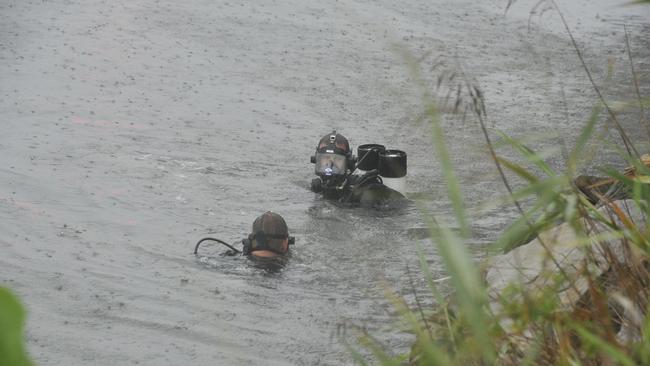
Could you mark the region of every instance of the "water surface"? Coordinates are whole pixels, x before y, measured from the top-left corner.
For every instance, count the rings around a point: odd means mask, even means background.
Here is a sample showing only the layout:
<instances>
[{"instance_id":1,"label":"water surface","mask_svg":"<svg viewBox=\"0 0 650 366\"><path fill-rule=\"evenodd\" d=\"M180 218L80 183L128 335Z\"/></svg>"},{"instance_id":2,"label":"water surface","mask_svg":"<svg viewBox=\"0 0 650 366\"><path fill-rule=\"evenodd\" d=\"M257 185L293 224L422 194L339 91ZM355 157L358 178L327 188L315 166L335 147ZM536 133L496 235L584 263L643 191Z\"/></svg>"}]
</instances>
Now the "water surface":
<instances>
[{"instance_id":1,"label":"water surface","mask_svg":"<svg viewBox=\"0 0 650 366\"><path fill-rule=\"evenodd\" d=\"M340 365L353 364L339 337L352 334L350 323L367 328L397 351L407 350L412 337L390 329L395 314L382 293L389 286L413 303L413 287L425 305L432 302L417 270L416 243L423 246L436 277L445 277L444 270L427 236L421 208L452 224L448 202L425 124L418 123L422 103L399 47L419 58L427 85L434 85L438 76L459 69L485 93L490 131L500 130L531 142L558 169L563 169L563 143L571 147L597 99L556 17L550 13L528 25L529 2L517 2L504 17L505 1L256 1L252 2L143 0L137 1L18 1L0 0L0 283L17 291L28 309L27 340L30 353L39 365L122 364L157 365L200 364L241 365ZM320 137L334 128L349 138L353 146L377 142L409 153L408 196L417 201L397 213L339 208L308 191L313 167L308 161ZM647 94L649 74L648 8L613 8L605 3L562 1L586 61L609 98L634 96L621 24L628 24L636 70ZM512 208L483 208L504 192L488 155L476 121L444 113L442 121L473 220L471 251L479 261L488 243L517 215ZM221 246L204 246L198 258L191 254L196 241L208 235L232 242L246 236L255 217L268 209L283 214L297 242L288 265L281 272L268 272L251 265L245 258L220 256ZM638 114L632 110L620 117L639 146L647 148L648 137L638 125ZM612 146L598 147L594 159L623 166ZM605 84L605 70L610 57L616 64L613 82ZM445 68L432 68L440 60Z\"/></svg>"}]
</instances>

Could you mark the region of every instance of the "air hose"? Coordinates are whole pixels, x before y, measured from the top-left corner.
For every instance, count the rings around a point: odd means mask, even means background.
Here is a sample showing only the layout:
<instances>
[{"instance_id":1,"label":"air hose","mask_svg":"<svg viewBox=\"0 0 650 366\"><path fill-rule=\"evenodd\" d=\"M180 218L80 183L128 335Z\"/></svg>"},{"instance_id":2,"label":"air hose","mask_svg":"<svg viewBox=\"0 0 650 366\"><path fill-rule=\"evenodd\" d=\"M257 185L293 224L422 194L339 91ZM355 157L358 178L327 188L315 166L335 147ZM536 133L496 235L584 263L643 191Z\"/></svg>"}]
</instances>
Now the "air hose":
<instances>
[{"instance_id":1,"label":"air hose","mask_svg":"<svg viewBox=\"0 0 650 366\"><path fill-rule=\"evenodd\" d=\"M337 189L341 190L345 188L349 183L349 179L353 174L361 162L362 162L371 154L366 154L358 161L357 161L353 168L347 173L343 182ZM374 172L376 176L376 169L373 170L365 174L363 177L369 176L369 173ZM377 151L377 149L373 148L372 147L371 151ZM362 178L363 183L365 183L365 179Z\"/></svg>"},{"instance_id":2,"label":"air hose","mask_svg":"<svg viewBox=\"0 0 650 366\"><path fill-rule=\"evenodd\" d=\"M197 243L194 250L194 255L198 254L198 250L201 243L205 241L215 241L222 244L226 246L237 253L242 253L242 251L237 249L231 245L219 239L208 237L206 237L197 242Z\"/></svg>"}]
</instances>

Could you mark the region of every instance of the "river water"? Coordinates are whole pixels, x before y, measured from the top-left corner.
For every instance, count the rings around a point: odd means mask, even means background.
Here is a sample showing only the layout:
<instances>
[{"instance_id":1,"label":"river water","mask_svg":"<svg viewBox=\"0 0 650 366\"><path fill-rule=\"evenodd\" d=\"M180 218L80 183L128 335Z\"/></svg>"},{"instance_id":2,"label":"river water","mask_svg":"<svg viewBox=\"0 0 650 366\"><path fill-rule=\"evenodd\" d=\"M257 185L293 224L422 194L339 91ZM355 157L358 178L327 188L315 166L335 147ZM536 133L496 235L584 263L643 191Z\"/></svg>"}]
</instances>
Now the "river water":
<instances>
[{"instance_id":1,"label":"river water","mask_svg":"<svg viewBox=\"0 0 650 366\"><path fill-rule=\"evenodd\" d=\"M554 12L528 18L535 1L517 1L504 16L507 1L331 1L293 0L260 1L76 0L0 1L0 284L16 291L27 307L27 349L38 365L200 365L344 365L353 363L342 342L353 340L355 326L364 328L395 351L407 351L411 336L394 329L395 312L382 292L390 288L414 304L414 292L425 306L433 303L418 269L417 244L422 246L435 277L444 279L445 271L426 232L423 209L450 223L450 209L426 124L418 122L423 110L420 95L403 53L418 59L425 84L433 87L438 77L460 71L484 92L490 132L504 131L543 152L552 166L562 170L566 156L597 98ZM378 142L409 153L408 194L413 203L397 212L336 207L308 190L314 166L308 162L319 138L334 129L348 137L353 146ZM609 99L634 99L634 92L623 28L626 23L642 94L647 96L650 76L650 7L618 7L612 1L559 1L594 77ZM473 237L468 250L480 261L487 245L516 215L512 208L489 205L505 192L491 164L475 117L461 118L442 105L442 122L472 220ZM247 234L254 218L268 209L283 214L297 242L286 268L274 273L257 268L244 258L219 256L225 248L207 244L196 258L192 253L195 242L208 234L233 243ZM594 161L626 165L614 151L621 146L614 132L601 128L605 141L594 148ZM648 151L648 134L639 126L637 109L619 115L639 150ZM612 82L605 80L608 59L615 63ZM431 91L440 98L453 88L453 83ZM501 154L516 159L517 154L504 149Z\"/></svg>"}]
</instances>

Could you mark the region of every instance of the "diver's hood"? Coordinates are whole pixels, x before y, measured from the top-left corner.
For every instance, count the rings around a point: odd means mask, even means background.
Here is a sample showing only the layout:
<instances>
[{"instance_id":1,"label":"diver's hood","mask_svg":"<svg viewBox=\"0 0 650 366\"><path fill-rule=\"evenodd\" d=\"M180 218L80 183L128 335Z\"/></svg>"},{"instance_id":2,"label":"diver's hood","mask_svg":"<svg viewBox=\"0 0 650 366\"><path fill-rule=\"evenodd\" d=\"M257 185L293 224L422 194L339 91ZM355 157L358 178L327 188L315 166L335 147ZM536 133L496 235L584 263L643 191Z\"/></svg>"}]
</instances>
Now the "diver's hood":
<instances>
[{"instance_id":1,"label":"diver's hood","mask_svg":"<svg viewBox=\"0 0 650 366\"><path fill-rule=\"evenodd\" d=\"M254 251L261 250L265 250L273 252L277 254L286 254L279 247L281 240L288 239L289 244L293 244L294 238L289 236L287 224L283 218L275 212L267 211L256 219L253 224L251 233L248 238L243 240L244 250L244 254L247 255Z\"/></svg>"}]
</instances>

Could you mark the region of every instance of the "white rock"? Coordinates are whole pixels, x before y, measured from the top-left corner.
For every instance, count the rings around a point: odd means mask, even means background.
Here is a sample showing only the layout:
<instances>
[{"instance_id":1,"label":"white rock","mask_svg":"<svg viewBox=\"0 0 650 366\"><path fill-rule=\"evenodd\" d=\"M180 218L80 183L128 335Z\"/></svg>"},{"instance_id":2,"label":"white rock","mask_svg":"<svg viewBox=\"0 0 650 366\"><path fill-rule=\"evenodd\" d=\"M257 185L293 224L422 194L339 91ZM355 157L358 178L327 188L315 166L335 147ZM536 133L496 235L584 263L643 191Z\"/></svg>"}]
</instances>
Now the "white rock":
<instances>
[{"instance_id":1,"label":"white rock","mask_svg":"<svg viewBox=\"0 0 650 366\"><path fill-rule=\"evenodd\" d=\"M609 270L609 262L605 257L608 249L620 263L626 263L631 254L621 240L612 236L613 230L601 221L583 219L582 223L588 232L588 236L580 238L569 224L564 223L541 233L538 238L503 255L495 256L489 259L489 266L485 276L492 310L497 312L501 309L497 297L509 284L519 284L528 291L533 292L549 284L563 273L572 280L558 293L560 303L568 310L577 302L588 287L586 280L576 275L586 266L593 276L597 277ZM613 203L643 231L645 225L644 215L632 200L621 200ZM616 223L618 227L623 227L622 223L611 207L602 206L599 210L610 222ZM509 320L504 320L501 325L508 331L511 324Z\"/></svg>"}]
</instances>

